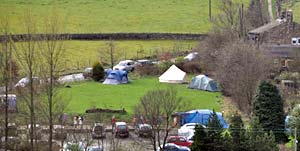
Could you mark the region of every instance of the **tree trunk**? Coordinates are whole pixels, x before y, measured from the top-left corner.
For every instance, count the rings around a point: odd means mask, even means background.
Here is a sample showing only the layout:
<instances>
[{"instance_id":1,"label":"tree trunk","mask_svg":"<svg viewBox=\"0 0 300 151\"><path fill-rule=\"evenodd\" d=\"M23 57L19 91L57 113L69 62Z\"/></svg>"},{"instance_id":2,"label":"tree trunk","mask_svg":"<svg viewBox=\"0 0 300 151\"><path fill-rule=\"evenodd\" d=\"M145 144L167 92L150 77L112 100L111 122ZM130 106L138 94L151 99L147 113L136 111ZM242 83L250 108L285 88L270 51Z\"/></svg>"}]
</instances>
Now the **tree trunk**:
<instances>
[{"instance_id":1,"label":"tree trunk","mask_svg":"<svg viewBox=\"0 0 300 151\"><path fill-rule=\"evenodd\" d=\"M53 150L52 149L52 145L53 133L53 113L52 109L53 97L53 77L54 79L53 72L54 72L53 69L54 68L53 65L54 65L53 62L53 54L51 51L50 58L50 79L49 96L49 151Z\"/></svg>"},{"instance_id":2,"label":"tree trunk","mask_svg":"<svg viewBox=\"0 0 300 151\"><path fill-rule=\"evenodd\" d=\"M268 9L270 22L272 22L274 20L272 8L272 0L268 0Z\"/></svg>"}]
</instances>

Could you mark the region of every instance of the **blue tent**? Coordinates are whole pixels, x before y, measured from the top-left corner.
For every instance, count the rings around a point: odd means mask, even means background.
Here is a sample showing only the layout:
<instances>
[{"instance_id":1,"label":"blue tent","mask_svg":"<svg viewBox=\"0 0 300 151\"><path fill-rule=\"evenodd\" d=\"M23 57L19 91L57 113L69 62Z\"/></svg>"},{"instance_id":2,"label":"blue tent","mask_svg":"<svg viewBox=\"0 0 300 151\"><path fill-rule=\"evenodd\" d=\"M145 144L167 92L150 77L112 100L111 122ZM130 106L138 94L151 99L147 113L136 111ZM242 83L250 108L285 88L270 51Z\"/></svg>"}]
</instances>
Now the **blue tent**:
<instances>
[{"instance_id":1,"label":"blue tent","mask_svg":"<svg viewBox=\"0 0 300 151\"><path fill-rule=\"evenodd\" d=\"M194 89L195 89L210 91L214 92L218 91L218 85L216 81L204 75L199 75L195 77L193 77L193 78L190 84L189 83L189 88Z\"/></svg>"},{"instance_id":2,"label":"blue tent","mask_svg":"<svg viewBox=\"0 0 300 151\"><path fill-rule=\"evenodd\" d=\"M102 83L105 84L113 84L111 85L121 84L128 83L128 76L127 71L121 70L113 70L109 69L105 71L106 75L106 78L104 82Z\"/></svg>"},{"instance_id":3,"label":"blue tent","mask_svg":"<svg viewBox=\"0 0 300 151\"><path fill-rule=\"evenodd\" d=\"M183 125L187 123L199 123L205 125L207 125L210 116L213 111L211 110L205 110L201 109L203 110L194 110L183 113L180 114L180 120L181 118L180 124ZM216 111L218 118L223 126L223 128L228 128L228 126L226 122L222 116L222 114Z\"/></svg>"}]
</instances>

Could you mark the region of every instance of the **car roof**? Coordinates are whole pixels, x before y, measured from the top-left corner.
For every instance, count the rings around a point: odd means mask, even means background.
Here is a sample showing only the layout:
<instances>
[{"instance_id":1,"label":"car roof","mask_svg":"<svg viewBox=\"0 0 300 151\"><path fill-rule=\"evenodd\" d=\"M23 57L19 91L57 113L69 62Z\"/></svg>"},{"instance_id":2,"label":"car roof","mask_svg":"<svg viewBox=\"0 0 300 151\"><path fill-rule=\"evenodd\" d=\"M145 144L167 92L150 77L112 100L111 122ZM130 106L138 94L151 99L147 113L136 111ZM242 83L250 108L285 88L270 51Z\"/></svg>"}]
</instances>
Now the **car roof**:
<instances>
[{"instance_id":1,"label":"car roof","mask_svg":"<svg viewBox=\"0 0 300 151\"><path fill-rule=\"evenodd\" d=\"M123 60L118 63L122 63L135 62L133 60Z\"/></svg>"},{"instance_id":2,"label":"car roof","mask_svg":"<svg viewBox=\"0 0 300 151\"><path fill-rule=\"evenodd\" d=\"M114 124L119 125L126 125L126 122L117 122Z\"/></svg>"},{"instance_id":3,"label":"car roof","mask_svg":"<svg viewBox=\"0 0 300 151\"><path fill-rule=\"evenodd\" d=\"M186 140L186 137L184 136L174 135L172 136L167 137L170 138L185 138Z\"/></svg>"},{"instance_id":4,"label":"car roof","mask_svg":"<svg viewBox=\"0 0 300 151\"><path fill-rule=\"evenodd\" d=\"M148 124L139 124L140 127L145 126L152 127Z\"/></svg>"}]
</instances>

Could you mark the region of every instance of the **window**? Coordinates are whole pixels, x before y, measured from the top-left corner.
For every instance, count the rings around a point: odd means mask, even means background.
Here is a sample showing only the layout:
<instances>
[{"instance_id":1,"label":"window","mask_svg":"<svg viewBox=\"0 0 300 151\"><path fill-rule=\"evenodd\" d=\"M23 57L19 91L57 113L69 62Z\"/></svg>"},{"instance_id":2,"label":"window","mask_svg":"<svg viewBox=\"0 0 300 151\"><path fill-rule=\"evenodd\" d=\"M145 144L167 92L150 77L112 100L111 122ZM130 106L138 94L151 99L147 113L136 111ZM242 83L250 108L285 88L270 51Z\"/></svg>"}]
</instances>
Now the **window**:
<instances>
[{"instance_id":1,"label":"window","mask_svg":"<svg viewBox=\"0 0 300 151\"><path fill-rule=\"evenodd\" d=\"M186 139L184 138L179 138L179 141L182 142L186 142Z\"/></svg>"},{"instance_id":2,"label":"window","mask_svg":"<svg viewBox=\"0 0 300 151\"><path fill-rule=\"evenodd\" d=\"M168 143L172 143L176 142L176 138L172 138L168 140Z\"/></svg>"}]
</instances>

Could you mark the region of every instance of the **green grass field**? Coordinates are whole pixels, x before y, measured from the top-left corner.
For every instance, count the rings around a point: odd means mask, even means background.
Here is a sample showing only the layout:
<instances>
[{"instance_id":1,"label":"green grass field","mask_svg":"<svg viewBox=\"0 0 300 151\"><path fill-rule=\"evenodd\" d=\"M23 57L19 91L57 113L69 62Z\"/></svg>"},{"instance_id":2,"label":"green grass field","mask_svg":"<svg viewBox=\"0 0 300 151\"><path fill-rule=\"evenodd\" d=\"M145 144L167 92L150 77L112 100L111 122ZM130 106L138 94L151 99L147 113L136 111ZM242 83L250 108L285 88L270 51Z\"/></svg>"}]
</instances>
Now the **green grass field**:
<instances>
[{"instance_id":1,"label":"green grass field","mask_svg":"<svg viewBox=\"0 0 300 151\"><path fill-rule=\"evenodd\" d=\"M189 51L199 42L195 41L181 41L159 40L154 40L152 41L114 41L115 48L117 52L117 56L118 56L117 60L129 59L142 58L146 56L152 56L158 52L162 52L171 51L169 52L178 51ZM90 67L93 63L101 58L106 57L102 52L110 48L108 46L109 41L67 41L64 43L66 51L66 56L63 58L67 58L66 65L65 69L76 68L81 69L85 67ZM141 50L144 52L136 54L136 53Z\"/></svg>"},{"instance_id":2,"label":"green grass field","mask_svg":"<svg viewBox=\"0 0 300 151\"><path fill-rule=\"evenodd\" d=\"M37 23L38 28L42 28L43 23L49 14L53 14L54 13L63 20L64 27L63 32L77 33L110 32L159 32L202 33L206 33L211 28L211 24L208 18L208 0L87 0L22 0L0 0L0 16L8 15L12 25L12 31L15 33L24 33L22 27L25 14L30 10ZM214 15L218 13L217 0L212 0L212 14ZM235 0L241 2L248 3L250 0Z\"/></svg>"},{"instance_id":3,"label":"green grass field","mask_svg":"<svg viewBox=\"0 0 300 151\"><path fill-rule=\"evenodd\" d=\"M295 2L295 4L292 8L293 12L293 17L294 21L298 22L299 24L300 20L300 2L298 1L299 2Z\"/></svg>"},{"instance_id":4,"label":"green grass field","mask_svg":"<svg viewBox=\"0 0 300 151\"><path fill-rule=\"evenodd\" d=\"M133 80L129 84L117 85L104 85L101 83L91 81L87 82L71 84L71 88L60 88L59 91L67 97L71 97L71 99L67 109L67 113L81 113L85 112L85 110L94 106L98 107L114 109L120 109L125 108L128 113L131 114L133 113L133 107L137 104L139 100L147 91L156 89L161 88L167 88L171 84L163 84L158 82L158 77L149 77ZM186 84L172 84L177 90L179 97L182 97L182 101L188 104L187 109L214 109L218 112L220 109L220 103L221 97L220 93L215 93L203 91L188 89Z\"/></svg>"},{"instance_id":5,"label":"green grass field","mask_svg":"<svg viewBox=\"0 0 300 151\"><path fill-rule=\"evenodd\" d=\"M161 40L137 41L131 40L133 41L113 41L117 53L116 60L143 58L147 56L152 56L162 52L170 52L189 51L196 46L200 42L196 41L183 41ZM62 64L65 66L61 67L69 72L78 70L82 70L87 67L91 67L94 62L102 58L108 58L107 53L106 55L102 52L109 49L108 44L111 41L76 41L70 40L72 41L66 41L63 43L66 51L64 56L62 56L65 63ZM136 53L141 50L143 50L142 53ZM18 42L16 45L18 46Z\"/></svg>"}]
</instances>

